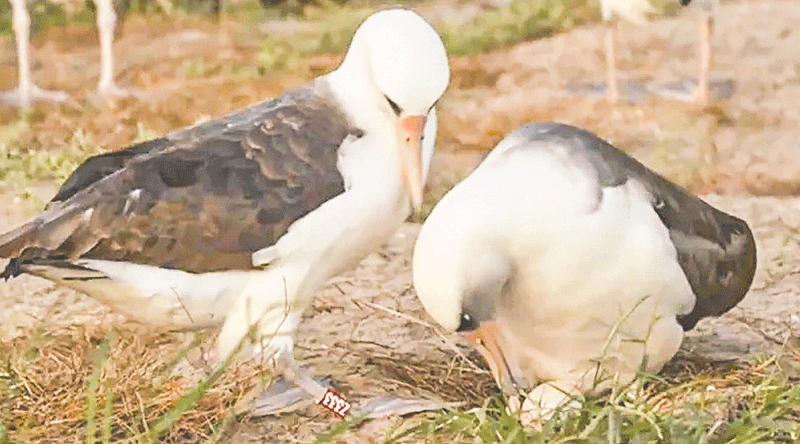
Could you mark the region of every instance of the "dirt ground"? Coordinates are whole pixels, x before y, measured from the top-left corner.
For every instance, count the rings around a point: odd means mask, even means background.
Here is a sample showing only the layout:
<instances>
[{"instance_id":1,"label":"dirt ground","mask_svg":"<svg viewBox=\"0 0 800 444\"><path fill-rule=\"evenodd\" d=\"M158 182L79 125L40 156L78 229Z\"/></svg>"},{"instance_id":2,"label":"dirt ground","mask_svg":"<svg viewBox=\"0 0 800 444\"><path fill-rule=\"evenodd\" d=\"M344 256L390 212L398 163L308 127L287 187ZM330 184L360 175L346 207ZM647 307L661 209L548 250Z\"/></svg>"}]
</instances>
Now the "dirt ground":
<instances>
[{"instance_id":1,"label":"dirt ground","mask_svg":"<svg viewBox=\"0 0 800 444\"><path fill-rule=\"evenodd\" d=\"M758 272L746 300L721 318L704 320L686 336L683 354L715 360L750 359L775 352L792 332L800 331L800 188L800 44L800 8L795 0L723 2L715 28L712 78L734 84L733 96L705 108L648 94L636 102L610 106L602 98L569 93L571 84L603 80L600 26L591 26L492 53L452 59L453 83L441 105L439 152L435 160L430 193L434 196L466 174L507 131L528 120L555 120L588 128L626 150L647 165L699 193L713 205L749 221L758 242ZM486 371L462 363L485 387L454 387L447 394L425 385L424 368L450 368L461 359L452 344L479 365L483 365L456 336L442 333L420 307L411 284L410 259L418 225L408 222L386 246L319 292L298 333L297 357L316 374L330 375L353 401L389 391L480 403L474 394L491 392L491 380ZM270 76L255 81L233 80L222 76L193 79L183 73L181 61L199 57L213 44L225 49L218 54L219 63L253 61L253 51L201 25L184 29L168 24L150 30L134 22L127 26L114 49L123 55L118 82L148 91L145 99L119 102L111 113L77 104L40 106L25 141L38 146L64 147L77 126L92 126L101 145L122 147L135 137L137 121L160 133L191 122L204 115L215 116L275 93L335 64L336 58L320 58L303 65L301 78ZM691 11L677 18L656 20L645 28L621 24L619 51L622 77L642 80L649 88L694 77L697 33ZM124 320L90 299L26 276L0 285L0 341L23 334L45 317L59 322L99 326ZM34 75L44 86L63 88L80 97L89 95L97 75L96 48L90 44L72 46L41 38L33 50L39 62ZM231 442L308 442L337 422L326 412L312 406L303 413L241 420L231 437ZM3 184L0 231L11 228L31 215L31 207L11 184ZM0 89L14 85L12 41L0 41ZM368 442L394 424L394 420L376 420L344 439L350 442ZM56 184L46 182L26 190L46 201L55 191ZM406 370L421 382L413 387L397 375ZM14 111L0 107L0 118L10 121ZM435 7L423 11L435 16Z\"/></svg>"}]
</instances>

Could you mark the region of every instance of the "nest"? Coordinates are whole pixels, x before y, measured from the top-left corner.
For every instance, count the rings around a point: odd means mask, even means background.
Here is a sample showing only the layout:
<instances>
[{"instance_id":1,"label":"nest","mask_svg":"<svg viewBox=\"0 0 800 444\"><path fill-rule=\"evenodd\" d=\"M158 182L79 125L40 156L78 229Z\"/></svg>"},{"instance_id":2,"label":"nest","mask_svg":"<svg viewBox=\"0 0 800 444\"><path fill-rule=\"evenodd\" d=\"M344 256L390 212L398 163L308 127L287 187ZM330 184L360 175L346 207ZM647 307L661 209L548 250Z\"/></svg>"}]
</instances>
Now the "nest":
<instances>
[{"instance_id":1,"label":"nest","mask_svg":"<svg viewBox=\"0 0 800 444\"><path fill-rule=\"evenodd\" d=\"M232 407L264 377L264 369L250 364L238 364L215 376L201 371L194 375L176 369L200 338L187 345L177 334L146 332L124 326L105 331L72 325L55 328L41 327L26 337L0 343L0 440L43 443L86 442L87 436L103 442L138 442L143 440L170 443L196 442L223 436L237 421ZM644 385L645 395L658 405L654 408L661 412L677 411L681 405L694 402L698 396L729 399L725 411L715 411L714 416L727 421L742 417L748 408L753 388L775 371L775 362L714 362L680 353L660 374ZM464 409L481 406L487 398L496 398L501 394L488 370L473 364L484 362L476 351L467 356L449 353L450 359L426 359L419 354L397 353L388 348L362 352L364 364L378 371L381 384L398 386L416 394L425 393Z\"/></svg>"}]
</instances>

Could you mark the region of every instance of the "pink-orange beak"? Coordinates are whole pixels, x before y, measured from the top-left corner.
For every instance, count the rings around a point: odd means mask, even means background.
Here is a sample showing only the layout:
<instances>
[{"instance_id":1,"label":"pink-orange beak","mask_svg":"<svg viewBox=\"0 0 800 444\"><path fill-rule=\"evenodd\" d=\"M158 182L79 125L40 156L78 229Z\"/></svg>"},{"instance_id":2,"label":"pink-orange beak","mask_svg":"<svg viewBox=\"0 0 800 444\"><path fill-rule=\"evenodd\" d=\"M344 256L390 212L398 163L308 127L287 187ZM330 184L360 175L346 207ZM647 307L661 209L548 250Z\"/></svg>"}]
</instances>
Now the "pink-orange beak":
<instances>
[{"instance_id":1,"label":"pink-orange beak","mask_svg":"<svg viewBox=\"0 0 800 444\"><path fill-rule=\"evenodd\" d=\"M479 328L466 333L467 340L475 345L478 350L484 357L488 363L493 376L500 387L506 394L515 396L520 394L528 385L515 357L509 355L501 348L502 340L500 329L496 322L483 322Z\"/></svg>"},{"instance_id":2,"label":"pink-orange beak","mask_svg":"<svg viewBox=\"0 0 800 444\"><path fill-rule=\"evenodd\" d=\"M405 187L410 196L412 205L415 211L419 211L422 205L424 185L422 171L422 144L423 130L425 126L426 116L418 115L401 117L398 121L399 147L399 155L401 163L401 170Z\"/></svg>"}]
</instances>

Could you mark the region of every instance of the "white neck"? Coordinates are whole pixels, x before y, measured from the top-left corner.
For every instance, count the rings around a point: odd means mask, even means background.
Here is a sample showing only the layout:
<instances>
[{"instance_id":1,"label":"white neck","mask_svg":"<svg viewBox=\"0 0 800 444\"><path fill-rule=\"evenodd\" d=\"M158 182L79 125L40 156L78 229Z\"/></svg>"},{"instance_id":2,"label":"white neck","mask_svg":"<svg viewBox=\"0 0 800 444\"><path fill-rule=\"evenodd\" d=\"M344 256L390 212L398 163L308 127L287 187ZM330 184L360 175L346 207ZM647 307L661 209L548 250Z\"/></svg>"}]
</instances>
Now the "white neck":
<instances>
[{"instance_id":1,"label":"white neck","mask_svg":"<svg viewBox=\"0 0 800 444\"><path fill-rule=\"evenodd\" d=\"M385 100L375 86L366 62L362 57L351 57L345 59L337 69L316 81L325 82L353 125L365 131L381 130L384 125L392 123L377 104Z\"/></svg>"},{"instance_id":2,"label":"white neck","mask_svg":"<svg viewBox=\"0 0 800 444\"><path fill-rule=\"evenodd\" d=\"M370 110L368 106L374 100L364 99L365 89L356 87L368 82L351 78L345 83L344 70L340 69L318 80L317 88L329 90L353 126L363 131L363 136L357 139L351 136L343 142L339 149L337 166L345 182L345 192L333 198L293 224L288 232L276 245L279 257L305 270L298 274L304 276L300 293L312 291L332 276L355 264L359 260L376 249L393 234L410 213L410 199L403 185L398 154L396 127L392 120L381 115L379 109ZM432 136L429 144L432 152L433 140Z\"/></svg>"},{"instance_id":3,"label":"white neck","mask_svg":"<svg viewBox=\"0 0 800 444\"><path fill-rule=\"evenodd\" d=\"M327 202L293 225L278 245L282 256L303 257L296 263L311 267L308 272L316 277L303 283L310 289L319 284L310 281L324 280L350 266L387 240L410 214L410 200L402 179L399 155L397 125L394 116L388 114L380 106L385 99L375 86L361 58L347 58L338 69L316 80L316 87L330 92L353 126L363 131L363 137L346 139L339 149L337 166L345 182L345 192ZM434 147L437 123L435 114L432 110L424 131L423 150L423 175L427 175ZM299 247L303 251L297 256L286 253Z\"/></svg>"},{"instance_id":4,"label":"white neck","mask_svg":"<svg viewBox=\"0 0 800 444\"><path fill-rule=\"evenodd\" d=\"M325 203L295 223L277 245L284 260L301 269L300 273L304 278L298 293L304 297L317 289L328 279L352 266L389 239L407 217L410 209L409 199L399 180L386 180L394 176L385 173L380 177L380 171L385 163L379 156L356 157L368 148L379 150L367 141L367 135L354 143L354 150L349 152L355 160L352 168L344 167L350 179L346 191Z\"/></svg>"}]
</instances>

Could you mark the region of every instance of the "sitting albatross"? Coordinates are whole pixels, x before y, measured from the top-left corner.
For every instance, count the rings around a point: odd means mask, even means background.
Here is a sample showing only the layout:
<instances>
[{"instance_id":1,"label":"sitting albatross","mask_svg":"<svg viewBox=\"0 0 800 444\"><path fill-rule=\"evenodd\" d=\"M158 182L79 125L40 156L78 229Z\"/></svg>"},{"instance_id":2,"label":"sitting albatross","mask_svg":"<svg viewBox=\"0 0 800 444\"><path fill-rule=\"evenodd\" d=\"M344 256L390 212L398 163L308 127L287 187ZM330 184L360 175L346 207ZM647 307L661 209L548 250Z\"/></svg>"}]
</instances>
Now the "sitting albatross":
<instances>
[{"instance_id":1,"label":"sitting albatross","mask_svg":"<svg viewBox=\"0 0 800 444\"><path fill-rule=\"evenodd\" d=\"M437 204L422 228L415 247L412 279L421 302L434 319L448 329L464 332L484 355L497 382L513 403L516 395L525 395L523 419L537 423L574 395L602 391L610 382L630 383L641 365L656 373L678 351L685 330L693 328L700 318L724 314L743 298L752 281L756 265L756 247L747 223L712 207L594 135L570 126L552 123L528 123L508 135L470 176L460 183Z\"/></svg>"},{"instance_id":2,"label":"sitting albatross","mask_svg":"<svg viewBox=\"0 0 800 444\"><path fill-rule=\"evenodd\" d=\"M412 207L419 208L436 135L435 105L450 81L445 48L437 32L418 15L405 9L376 12L360 26L340 67L308 86L251 106L233 114L114 152L90 158L75 170L43 212L32 221L0 237L0 257L12 259L0 276L7 278L26 272L83 292L139 321L178 329L221 326L215 349L215 359L224 359L242 343L253 356L275 360L276 366L314 395L324 389L298 374L292 355L292 335L314 292L329 278L352 265L388 239L407 217Z\"/></svg>"}]
</instances>

